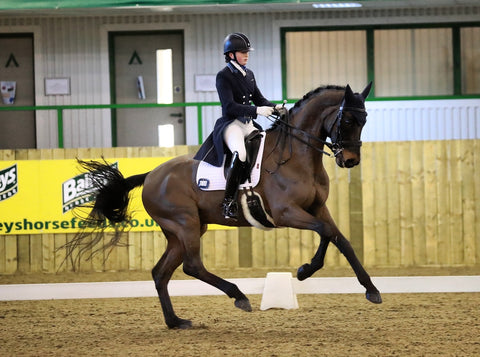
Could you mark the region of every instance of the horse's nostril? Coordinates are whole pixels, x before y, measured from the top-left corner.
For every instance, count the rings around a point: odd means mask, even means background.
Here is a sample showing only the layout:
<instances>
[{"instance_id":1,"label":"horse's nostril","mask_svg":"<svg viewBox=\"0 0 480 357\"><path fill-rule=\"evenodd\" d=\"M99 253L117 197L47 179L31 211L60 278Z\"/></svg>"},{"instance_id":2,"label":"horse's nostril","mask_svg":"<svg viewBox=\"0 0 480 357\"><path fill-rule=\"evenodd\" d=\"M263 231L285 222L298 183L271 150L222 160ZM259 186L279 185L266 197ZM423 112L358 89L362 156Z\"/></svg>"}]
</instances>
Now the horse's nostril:
<instances>
[{"instance_id":1,"label":"horse's nostril","mask_svg":"<svg viewBox=\"0 0 480 357\"><path fill-rule=\"evenodd\" d=\"M344 167L350 168L356 166L358 163L359 162L354 159L350 159L346 160L344 164L346 166Z\"/></svg>"}]
</instances>

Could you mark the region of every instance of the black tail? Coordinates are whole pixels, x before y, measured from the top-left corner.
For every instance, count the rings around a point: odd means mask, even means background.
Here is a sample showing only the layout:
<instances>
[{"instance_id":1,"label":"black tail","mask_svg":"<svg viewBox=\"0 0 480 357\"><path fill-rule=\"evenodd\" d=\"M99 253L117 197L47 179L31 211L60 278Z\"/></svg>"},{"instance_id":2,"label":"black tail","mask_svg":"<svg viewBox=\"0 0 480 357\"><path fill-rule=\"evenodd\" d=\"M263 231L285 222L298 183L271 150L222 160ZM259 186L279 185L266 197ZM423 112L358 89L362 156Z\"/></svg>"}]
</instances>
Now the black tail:
<instances>
[{"instance_id":1,"label":"black tail","mask_svg":"<svg viewBox=\"0 0 480 357\"><path fill-rule=\"evenodd\" d=\"M103 224L105 218L114 223L129 221L130 217L127 212L130 199L129 192L134 188L143 185L145 179L148 173L140 174L125 178L117 168L105 162L91 161L85 161L77 160L83 169L90 173L90 177L92 185L92 191L95 201L90 214L87 220L91 223Z\"/></svg>"},{"instance_id":2,"label":"black tail","mask_svg":"<svg viewBox=\"0 0 480 357\"><path fill-rule=\"evenodd\" d=\"M78 268L83 254L88 253L87 260L98 252L107 251L104 259L106 260L113 247L124 245L120 242L123 230L131 218L128 212L128 206L130 199L129 193L134 187L142 186L148 173L140 174L125 178L115 166L106 162L77 160L79 165L88 173L91 184L89 190L93 197L92 204L79 207L75 209L75 213L84 223L84 229L76 234L73 239L60 248L66 248L66 259L71 259L73 269ZM115 229L110 241L104 242L105 229L110 226Z\"/></svg>"}]
</instances>

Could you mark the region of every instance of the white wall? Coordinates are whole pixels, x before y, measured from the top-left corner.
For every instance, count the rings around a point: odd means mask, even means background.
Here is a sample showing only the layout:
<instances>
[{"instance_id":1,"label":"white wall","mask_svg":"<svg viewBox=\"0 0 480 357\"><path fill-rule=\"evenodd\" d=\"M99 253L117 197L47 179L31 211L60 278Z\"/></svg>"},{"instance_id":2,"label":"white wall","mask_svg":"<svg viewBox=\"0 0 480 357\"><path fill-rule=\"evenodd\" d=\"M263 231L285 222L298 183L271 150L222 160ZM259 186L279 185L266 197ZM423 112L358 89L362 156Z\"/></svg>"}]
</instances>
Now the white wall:
<instances>
[{"instance_id":1,"label":"white wall","mask_svg":"<svg viewBox=\"0 0 480 357\"><path fill-rule=\"evenodd\" d=\"M194 75L199 74L216 74L224 64L222 46L225 35L234 31L246 32L255 48L248 65L254 70L259 86L266 97L272 100L281 100L280 28L284 27L301 26L330 26L374 24L480 21L480 6L457 7L422 10L405 9L391 10L376 10L318 11L279 13L250 13L183 15L163 15L108 16L56 17L8 17L0 15L0 33L34 32L36 105L95 104L110 104L107 31L153 29L157 30L170 29L183 30L185 37L185 101L190 102L219 101L216 92L195 92L194 87ZM108 110L66 110L64 114L64 147L111 147L110 114ZM57 119L55 111L38 111L36 115L37 121L37 140L39 149L57 147ZM71 96L44 96L44 79L51 77L71 77ZM197 144L197 108L187 108L187 144ZM210 107L203 109L204 138L212 130L214 121L220 114L219 108ZM377 101L375 111L380 112L402 104ZM479 117L478 102L468 123L472 121L478 126ZM427 103L433 108L445 106L444 101ZM373 140L382 139L379 135L365 131ZM371 113L369 119L378 114ZM470 129L460 130L470 133ZM385 133L384 138L392 137Z\"/></svg>"},{"instance_id":2,"label":"white wall","mask_svg":"<svg viewBox=\"0 0 480 357\"><path fill-rule=\"evenodd\" d=\"M476 139L480 138L480 99L468 99L454 100L416 100L396 102L390 101L366 101L366 108L368 113L367 122L362 132L362 141L400 141L433 140Z\"/></svg>"}]
</instances>

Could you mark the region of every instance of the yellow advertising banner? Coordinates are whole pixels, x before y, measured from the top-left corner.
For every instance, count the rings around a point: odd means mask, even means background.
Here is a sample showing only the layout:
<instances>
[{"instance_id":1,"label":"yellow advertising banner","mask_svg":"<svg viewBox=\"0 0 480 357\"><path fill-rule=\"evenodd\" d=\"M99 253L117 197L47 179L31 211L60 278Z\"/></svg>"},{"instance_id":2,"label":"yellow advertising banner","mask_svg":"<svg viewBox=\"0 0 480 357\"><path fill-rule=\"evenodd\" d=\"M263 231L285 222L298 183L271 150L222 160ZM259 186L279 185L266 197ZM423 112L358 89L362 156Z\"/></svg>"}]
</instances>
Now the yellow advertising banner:
<instances>
[{"instance_id":1,"label":"yellow advertising banner","mask_svg":"<svg viewBox=\"0 0 480 357\"><path fill-rule=\"evenodd\" d=\"M0 235L59 233L75 233L84 228L85 223L73 213L73 209L92 200L89 174L82 173L76 160L20 160L18 161L0 161ZM144 231L161 230L158 226L145 211L141 199L141 188L136 188L131 191L131 201L128 209L132 214L132 219L126 230L135 231ZM117 167L125 177L150 171L171 158L157 158L124 158L106 159L108 163Z\"/></svg>"}]
</instances>

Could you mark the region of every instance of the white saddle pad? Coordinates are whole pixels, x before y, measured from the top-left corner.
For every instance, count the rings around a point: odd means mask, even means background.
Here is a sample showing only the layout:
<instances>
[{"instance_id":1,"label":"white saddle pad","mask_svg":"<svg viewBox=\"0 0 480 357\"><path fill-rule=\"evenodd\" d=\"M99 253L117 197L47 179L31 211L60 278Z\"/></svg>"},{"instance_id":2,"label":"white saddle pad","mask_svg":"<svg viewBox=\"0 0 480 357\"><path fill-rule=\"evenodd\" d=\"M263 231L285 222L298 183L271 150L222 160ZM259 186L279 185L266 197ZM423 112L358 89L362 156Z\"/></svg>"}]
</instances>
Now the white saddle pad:
<instances>
[{"instance_id":1,"label":"white saddle pad","mask_svg":"<svg viewBox=\"0 0 480 357\"><path fill-rule=\"evenodd\" d=\"M220 167L214 166L206 162L201 161L198 167L196 178L197 185L200 189L205 191L224 190L226 185L226 180L224 176L224 164ZM240 188L247 187L254 187L258 184L260 177L261 164L262 160L266 133L261 131L261 140L259 150L256 161L251 173L251 182L247 181L239 186Z\"/></svg>"}]
</instances>

